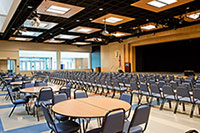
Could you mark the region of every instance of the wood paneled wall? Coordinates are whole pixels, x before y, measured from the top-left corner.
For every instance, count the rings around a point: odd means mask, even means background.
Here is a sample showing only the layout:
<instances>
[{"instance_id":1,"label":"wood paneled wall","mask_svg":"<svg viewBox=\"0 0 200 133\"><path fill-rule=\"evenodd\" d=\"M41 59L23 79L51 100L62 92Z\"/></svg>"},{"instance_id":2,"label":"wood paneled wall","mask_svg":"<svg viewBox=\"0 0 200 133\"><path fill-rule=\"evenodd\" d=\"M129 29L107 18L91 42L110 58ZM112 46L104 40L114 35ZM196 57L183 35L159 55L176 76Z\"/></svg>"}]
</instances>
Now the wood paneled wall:
<instances>
[{"instance_id":1,"label":"wood paneled wall","mask_svg":"<svg viewBox=\"0 0 200 133\"><path fill-rule=\"evenodd\" d=\"M117 42L112 43L105 46L101 46L101 66L102 72L117 72L119 68L118 65L118 58L115 57L116 50L117 51L119 51L123 60L122 65L120 69L123 69L124 71L124 62L130 62L131 64L131 71L134 72L136 71L136 54L135 47L138 46L149 45L167 42L169 42L181 40L186 40L191 39L200 38L200 24L196 24L196 25L189 26L181 28L179 28L175 30L170 30L156 33L155 35L153 34L149 34L138 37L132 37L127 39L122 43L121 44Z\"/></svg>"},{"instance_id":2,"label":"wood paneled wall","mask_svg":"<svg viewBox=\"0 0 200 133\"><path fill-rule=\"evenodd\" d=\"M101 46L101 71L104 72L116 72L120 69L124 70L124 45L126 44L122 43L114 42L115 43L111 43L107 45ZM120 65L119 60L121 60L121 66ZM121 56L121 59L120 58Z\"/></svg>"}]
</instances>

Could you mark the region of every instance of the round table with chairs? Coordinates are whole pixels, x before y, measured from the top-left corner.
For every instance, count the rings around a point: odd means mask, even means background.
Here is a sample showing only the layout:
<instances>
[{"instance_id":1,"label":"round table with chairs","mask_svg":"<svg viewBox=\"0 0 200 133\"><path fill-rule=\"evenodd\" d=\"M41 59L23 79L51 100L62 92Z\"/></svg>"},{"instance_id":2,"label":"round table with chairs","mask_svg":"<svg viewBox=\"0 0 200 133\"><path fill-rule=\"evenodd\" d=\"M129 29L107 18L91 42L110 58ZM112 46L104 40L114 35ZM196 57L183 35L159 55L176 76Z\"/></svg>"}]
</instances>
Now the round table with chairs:
<instances>
[{"instance_id":1,"label":"round table with chairs","mask_svg":"<svg viewBox=\"0 0 200 133\"><path fill-rule=\"evenodd\" d=\"M32 81L17 81L15 82L11 82L10 85L22 85L23 83L27 83Z\"/></svg>"},{"instance_id":2,"label":"round table with chairs","mask_svg":"<svg viewBox=\"0 0 200 133\"><path fill-rule=\"evenodd\" d=\"M53 109L53 111L59 114L60 114L72 117L85 118L95 118L104 117L106 113L110 110L118 108L122 108L126 111L128 111L131 107L132 106L128 103L124 101L116 99L107 98L103 97L105 98L86 98L74 99L61 102L54 105L52 109Z\"/></svg>"},{"instance_id":3,"label":"round table with chairs","mask_svg":"<svg viewBox=\"0 0 200 133\"><path fill-rule=\"evenodd\" d=\"M52 110L56 113L66 116L78 118L101 118L105 116L108 111L115 109L123 108L126 112L127 111L131 108L131 105L128 103L124 101L118 99L114 99L108 98L102 97L104 98L86 98L74 99L61 102L60 102L56 104L52 107ZM83 132L85 132L84 125L84 121L83 124Z\"/></svg>"},{"instance_id":4,"label":"round table with chairs","mask_svg":"<svg viewBox=\"0 0 200 133\"><path fill-rule=\"evenodd\" d=\"M48 88L48 87L52 88L53 92L58 92L60 88L60 86L58 85L50 85L46 86L41 86L26 88L19 90L24 93L39 93L42 88Z\"/></svg>"}]
</instances>

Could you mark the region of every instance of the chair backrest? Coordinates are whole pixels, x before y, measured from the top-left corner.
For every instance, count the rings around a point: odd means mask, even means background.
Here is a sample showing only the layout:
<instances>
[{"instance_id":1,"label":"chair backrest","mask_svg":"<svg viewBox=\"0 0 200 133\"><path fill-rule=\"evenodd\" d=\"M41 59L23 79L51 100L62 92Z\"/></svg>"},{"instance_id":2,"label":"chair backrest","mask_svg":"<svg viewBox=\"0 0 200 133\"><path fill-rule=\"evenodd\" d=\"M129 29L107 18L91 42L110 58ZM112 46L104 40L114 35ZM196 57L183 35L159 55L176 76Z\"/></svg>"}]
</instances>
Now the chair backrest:
<instances>
[{"instance_id":1,"label":"chair backrest","mask_svg":"<svg viewBox=\"0 0 200 133\"><path fill-rule=\"evenodd\" d=\"M53 100L53 104L55 104L63 101L68 100L67 94L65 93L61 93L59 94L54 94Z\"/></svg>"},{"instance_id":2,"label":"chair backrest","mask_svg":"<svg viewBox=\"0 0 200 133\"><path fill-rule=\"evenodd\" d=\"M118 80L114 80L113 83L114 88L115 87L119 87L119 81Z\"/></svg>"},{"instance_id":3,"label":"chair backrest","mask_svg":"<svg viewBox=\"0 0 200 133\"><path fill-rule=\"evenodd\" d=\"M150 105L148 104L143 104L136 107L136 108L130 124L128 129L128 133L130 131L131 127L133 127L143 124L145 124L145 126L143 130L143 131L145 130L149 119L150 111Z\"/></svg>"},{"instance_id":4,"label":"chair backrest","mask_svg":"<svg viewBox=\"0 0 200 133\"><path fill-rule=\"evenodd\" d=\"M76 89L74 92L74 99L81 98L88 98L87 91L84 89Z\"/></svg>"},{"instance_id":5,"label":"chair backrest","mask_svg":"<svg viewBox=\"0 0 200 133\"><path fill-rule=\"evenodd\" d=\"M130 104L132 104L132 94L124 93L122 93L120 97L120 100L122 100L129 103Z\"/></svg>"},{"instance_id":6,"label":"chair backrest","mask_svg":"<svg viewBox=\"0 0 200 133\"><path fill-rule=\"evenodd\" d=\"M181 83L189 89L189 91L192 91L192 87L191 83L187 82L185 82Z\"/></svg>"},{"instance_id":7,"label":"chair backrest","mask_svg":"<svg viewBox=\"0 0 200 133\"><path fill-rule=\"evenodd\" d=\"M104 118L103 123L101 130L102 133L114 133L123 132L124 122L125 114L125 110L123 109L116 109L109 111Z\"/></svg>"},{"instance_id":8,"label":"chair backrest","mask_svg":"<svg viewBox=\"0 0 200 133\"><path fill-rule=\"evenodd\" d=\"M64 93L68 96L67 97L71 98L71 88L67 87L61 87L59 91L59 93Z\"/></svg>"},{"instance_id":9,"label":"chair backrest","mask_svg":"<svg viewBox=\"0 0 200 133\"><path fill-rule=\"evenodd\" d=\"M43 82L41 82L36 85L38 86L47 86L47 83Z\"/></svg>"},{"instance_id":10,"label":"chair backrest","mask_svg":"<svg viewBox=\"0 0 200 133\"><path fill-rule=\"evenodd\" d=\"M200 88L200 83L198 81L195 85L196 88Z\"/></svg>"},{"instance_id":11,"label":"chair backrest","mask_svg":"<svg viewBox=\"0 0 200 133\"><path fill-rule=\"evenodd\" d=\"M174 90L175 89L176 89L178 85L177 82L173 81L170 81L170 83Z\"/></svg>"},{"instance_id":12,"label":"chair backrest","mask_svg":"<svg viewBox=\"0 0 200 133\"><path fill-rule=\"evenodd\" d=\"M34 87L34 84L32 83L23 83L22 86L22 88L27 88Z\"/></svg>"},{"instance_id":13,"label":"chair backrest","mask_svg":"<svg viewBox=\"0 0 200 133\"><path fill-rule=\"evenodd\" d=\"M48 78L45 78L43 82L46 83L48 82Z\"/></svg>"},{"instance_id":14,"label":"chair backrest","mask_svg":"<svg viewBox=\"0 0 200 133\"><path fill-rule=\"evenodd\" d=\"M130 89L133 90L138 90L138 86L136 81L132 82L130 84Z\"/></svg>"},{"instance_id":15,"label":"chair backrest","mask_svg":"<svg viewBox=\"0 0 200 133\"><path fill-rule=\"evenodd\" d=\"M50 129L54 129L52 130L57 131L54 121L49 111L44 103L42 103L41 106L43 113L45 117L45 119Z\"/></svg>"},{"instance_id":16,"label":"chair backrest","mask_svg":"<svg viewBox=\"0 0 200 133\"><path fill-rule=\"evenodd\" d=\"M43 88L41 89L39 94L38 101L47 101L53 99L53 92L51 87L46 87L48 88Z\"/></svg>"},{"instance_id":17,"label":"chair backrest","mask_svg":"<svg viewBox=\"0 0 200 133\"><path fill-rule=\"evenodd\" d=\"M160 90L157 84L153 83L151 84L150 85L151 93L160 94L161 94Z\"/></svg>"},{"instance_id":18,"label":"chair backrest","mask_svg":"<svg viewBox=\"0 0 200 133\"><path fill-rule=\"evenodd\" d=\"M174 91L172 87L170 86L172 85L166 84L164 86L163 84L162 91L164 95L174 95Z\"/></svg>"},{"instance_id":19,"label":"chair backrest","mask_svg":"<svg viewBox=\"0 0 200 133\"><path fill-rule=\"evenodd\" d=\"M183 85L181 85L177 87L177 93L176 91L177 95L177 96L186 97L190 97L189 91L187 87Z\"/></svg>"},{"instance_id":20,"label":"chair backrest","mask_svg":"<svg viewBox=\"0 0 200 133\"><path fill-rule=\"evenodd\" d=\"M148 88L146 84L146 83L141 82L140 85L140 90L144 92L149 92Z\"/></svg>"},{"instance_id":21,"label":"chair backrest","mask_svg":"<svg viewBox=\"0 0 200 133\"><path fill-rule=\"evenodd\" d=\"M165 81L159 81L159 87L162 88L165 83Z\"/></svg>"},{"instance_id":22,"label":"chair backrest","mask_svg":"<svg viewBox=\"0 0 200 133\"><path fill-rule=\"evenodd\" d=\"M193 96L195 100L196 99L200 100L200 88L194 88L193 92Z\"/></svg>"}]
</instances>

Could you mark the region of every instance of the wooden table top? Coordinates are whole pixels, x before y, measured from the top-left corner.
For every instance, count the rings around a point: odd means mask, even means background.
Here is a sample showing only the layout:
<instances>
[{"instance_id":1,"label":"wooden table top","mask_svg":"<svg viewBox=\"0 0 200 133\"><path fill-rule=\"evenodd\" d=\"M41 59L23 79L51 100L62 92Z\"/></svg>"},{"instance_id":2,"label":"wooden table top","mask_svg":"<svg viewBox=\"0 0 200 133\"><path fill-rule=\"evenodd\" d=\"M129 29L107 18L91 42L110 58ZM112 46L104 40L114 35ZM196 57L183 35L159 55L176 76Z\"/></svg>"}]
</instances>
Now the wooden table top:
<instances>
[{"instance_id":1,"label":"wooden table top","mask_svg":"<svg viewBox=\"0 0 200 133\"><path fill-rule=\"evenodd\" d=\"M5 80L12 80L12 78L5 78Z\"/></svg>"},{"instance_id":2,"label":"wooden table top","mask_svg":"<svg viewBox=\"0 0 200 133\"><path fill-rule=\"evenodd\" d=\"M32 82L30 81L15 81L17 82L12 82L9 84L14 85L23 85L21 84L28 82Z\"/></svg>"},{"instance_id":3,"label":"wooden table top","mask_svg":"<svg viewBox=\"0 0 200 133\"><path fill-rule=\"evenodd\" d=\"M59 114L60 114L72 117L85 118L93 118L104 117L108 111L118 108L124 108L127 112L131 107L132 106L128 103L124 101L116 99L106 98L82 98L80 99L74 99L61 102L54 105L52 109L53 109L53 111Z\"/></svg>"},{"instance_id":4,"label":"wooden table top","mask_svg":"<svg viewBox=\"0 0 200 133\"><path fill-rule=\"evenodd\" d=\"M49 86L45 86L33 87L27 88L20 90L21 92L26 93L39 93L42 88L45 88L50 87L54 90L52 91L55 92L59 91L60 87L59 85L47 85Z\"/></svg>"}]
</instances>

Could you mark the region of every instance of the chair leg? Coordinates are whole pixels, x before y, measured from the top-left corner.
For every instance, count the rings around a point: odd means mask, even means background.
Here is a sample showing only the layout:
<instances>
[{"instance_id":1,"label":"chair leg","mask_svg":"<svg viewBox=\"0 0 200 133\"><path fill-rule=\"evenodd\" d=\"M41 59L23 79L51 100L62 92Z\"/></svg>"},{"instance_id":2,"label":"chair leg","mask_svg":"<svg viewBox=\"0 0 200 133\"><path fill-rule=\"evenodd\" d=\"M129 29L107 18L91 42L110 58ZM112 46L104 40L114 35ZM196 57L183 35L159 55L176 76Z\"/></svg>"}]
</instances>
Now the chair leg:
<instances>
[{"instance_id":1,"label":"chair leg","mask_svg":"<svg viewBox=\"0 0 200 133\"><path fill-rule=\"evenodd\" d=\"M107 89L107 92L105 96L106 98L109 92L109 89Z\"/></svg>"},{"instance_id":2,"label":"chair leg","mask_svg":"<svg viewBox=\"0 0 200 133\"><path fill-rule=\"evenodd\" d=\"M200 105L198 105L199 114L200 116Z\"/></svg>"},{"instance_id":3,"label":"chair leg","mask_svg":"<svg viewBox=\"0 0 200 133\"><path fill-rule=\"evenodd\" d=\"M174 114L176 114L179 102L178 100L176 103L176 104L174 112Z\"/></svg>"},{"instance_id":4,"label":"chair leg","mask_svg":"<svg viewBox=\"0 0 200 133\"><path fill-rule=\"evenodd\" d=\"M162 104L161 102L160 110L162 110L165 102L165 99L162 99Z\"/></svg>"},{"instance_id":5,"label":"chair leg","mask_svg":"<svg viewBox=\"0 0 200 133\"><path fill-rule=\"evenodd\" d=\"M161 99L157 98L157 105L160 105L160 100Z\"/></svg>"},{"instance_id":6,"label":"chair leg","mask_svg":"<svg viewBox=\"0 0 200 133\"><path fill-rule=\"evenodd\" d=\"M149 103L149 97L147 95L146 98L147 103Z\"/></svg>"},{"instance_id":7,"label":"chair leg","mask_svg":"<svg viewBox=\"0 0 200 133\"><path fill-rule=\"evenodd\" d=\"M102 90L100 94L101 96L104 92L104 88L101 88Z\"/></svg>"},{"instance_id":8,"label":"chair leg","mask_svg":"<svg viewBox=\"0 0 200 133\"><path fill-rule=\"evenodd\" d=\"M38 107L36 107L37 119L39 122L39 116Z\"/></svg>"},{"instance_id":9,"label":"chair leg","mask_svg":"<svg viewBox=\"0 0 200 133\"><path fill-rule=\"evenodd\" d=\"M115 94L115 90L113 90L113 93L112 98L114 98Z\"/></svg>"},{"instance_id":10,"label":"chair leg","mask_svg":"<svg viewBox=\"0 0 200 133\"><path fill-rule=\"evenodd\" d=\"M170 110L172 107L171 105L171 101L168 101L169 105Z\"/></svg>"},{"instance_id":11,"label":"chair leg","mask_svg":"<svg viewBox=\"0 0 200 133\"><path fill-rule=\"evenodd\" d=\"M136 94L138 99L138 105L140 103L140 99L139 94Z\"/></svg>"},{"instance_id":12,"label":"chair leg","mask_svg":"<svg viewBox=\"0 0 200 133\"><path fill-rule=\"evenodd\" d=\"M195 108L195 104L193 104L192 107L190 115L191 119L193 117L193 113Z\"/></svg>"},{"instance_id":13,"label":"chair leg","mask_svg":"<svg viewBox=\"0 0 200 133\"><path fill-rule=\"evenodd\" d=\"M16 107L16 104L15 104L11 111L9 115L9 118L11 116L13 112Z\"/></svg>"},{"instance_id":14,"label":"chair leg","mask_svg":"<svg viewBox=\"0 0 200 133\"><path fill-rule=\"evenodd\" d=\"M29 108L26 103L25 108L25 109L28 115L29 115Z\"/></svg>"},{"instance_id":15,"label":"chair leg","mask_svg":"<svg viewBox=\"0 0 200 133\"><path fill-rule=\"evenodd\" d=\"M95 93L96 95L99 89L97 86L96 89Z\"/></svg>"},{"instance_id":16,"label":"chair leg","mask_svg":"<svg viewBox=\"0 0 200 133\"><path fill-rule=\"evenodd\" d=\"M138 102L138 105L141 103L143 95L141 95Z\"/></svg>"},{"instance_id":17,"label":"chair leg","mask_svg":"<svg viewBox=\"0 0 200 133\"><path fill-rule=\"evenodd\" d=\"M182 103L183 109L184 112L185 110L185 103Z\"/></svg>"},{"instance_id":18,"label":"chair leg","mask_svg":"<svg viewBox=\"0 0 200 133\"><path fill-rule=\"evenodd\" d=\"M152 105L153 97L150 98L150 103L149 103L151 107Z\"/></svg>"}]
</instances>

